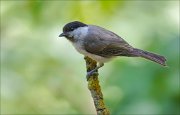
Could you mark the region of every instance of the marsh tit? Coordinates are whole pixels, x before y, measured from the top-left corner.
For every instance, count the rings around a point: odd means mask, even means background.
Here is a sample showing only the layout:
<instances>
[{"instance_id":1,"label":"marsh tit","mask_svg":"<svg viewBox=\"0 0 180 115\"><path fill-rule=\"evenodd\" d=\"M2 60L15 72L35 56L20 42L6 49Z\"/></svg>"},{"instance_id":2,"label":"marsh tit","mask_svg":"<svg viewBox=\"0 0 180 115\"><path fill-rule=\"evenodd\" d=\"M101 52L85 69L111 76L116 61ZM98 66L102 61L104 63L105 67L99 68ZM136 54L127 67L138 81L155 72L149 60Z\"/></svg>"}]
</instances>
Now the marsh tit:
<instances>
[{"instance_id":1,"label":"marsh tit","mask_svg":"<svg viewBox=\"0 0 180 115\"><path fill-rule=\"evenodd\" d=\"M91 75L104 65L104 63L115 57L119 56L136 57L141 57L155 62L164 66L166 66L166 60L163 56L149 52L139 49L135 48L130 45L122 38L116 34L108 30L98 26L94 25L88 25L84 23L77 21L72 21L74 22L67 23L63 28L63 33L58 36L61 37L66 37L73 45L78 52L93 59L94 60L98 63L98 66L93 70L87 73L87 77L91 76Z\"/></svg>"}]
</instances>

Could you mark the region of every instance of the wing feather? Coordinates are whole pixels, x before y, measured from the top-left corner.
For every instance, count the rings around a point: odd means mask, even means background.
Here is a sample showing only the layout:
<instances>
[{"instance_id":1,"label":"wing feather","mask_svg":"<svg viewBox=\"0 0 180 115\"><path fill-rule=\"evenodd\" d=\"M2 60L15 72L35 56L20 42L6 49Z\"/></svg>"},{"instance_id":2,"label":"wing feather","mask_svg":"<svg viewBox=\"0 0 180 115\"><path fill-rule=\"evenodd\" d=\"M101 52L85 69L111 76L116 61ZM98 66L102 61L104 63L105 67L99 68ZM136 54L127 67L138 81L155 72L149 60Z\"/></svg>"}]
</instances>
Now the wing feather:
<instances>
[{"instance_id":1,"label":"wing feather","mask_svg":"<svg viewBox=\"0 0 180 115\"><path fill-rule=\"evenodd\" d=\"M103 28L97 26L91 25L89 27L89 31L88 35L87 35L84 43L84 47L87 52L101 56L106 57L120 56L120 55L124 56L128 54L127 53L133 50L132 46L131 46L124 40L120 37L114 33Z\"/></svg>"}]
</instances>

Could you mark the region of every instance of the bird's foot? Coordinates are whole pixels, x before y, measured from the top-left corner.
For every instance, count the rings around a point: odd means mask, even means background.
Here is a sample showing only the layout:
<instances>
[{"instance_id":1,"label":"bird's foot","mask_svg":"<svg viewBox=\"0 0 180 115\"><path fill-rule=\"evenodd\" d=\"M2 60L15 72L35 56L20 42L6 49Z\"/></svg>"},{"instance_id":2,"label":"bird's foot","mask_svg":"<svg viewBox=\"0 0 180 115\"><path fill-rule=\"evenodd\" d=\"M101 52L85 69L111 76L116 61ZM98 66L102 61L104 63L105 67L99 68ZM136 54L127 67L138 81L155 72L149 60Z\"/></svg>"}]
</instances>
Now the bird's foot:
<instances>
[{"instance_id":1,"label":"bird's foot","mask_svg":"<svg viewBox=\"0 0 180 115\"><path fill-rule=\"evenodd\" d=\"M93 70L89 72L88 71L86 77L88 81L90 77L94 75L98 75L98 72L97 72Z\"/></svg>"}]
</instances>

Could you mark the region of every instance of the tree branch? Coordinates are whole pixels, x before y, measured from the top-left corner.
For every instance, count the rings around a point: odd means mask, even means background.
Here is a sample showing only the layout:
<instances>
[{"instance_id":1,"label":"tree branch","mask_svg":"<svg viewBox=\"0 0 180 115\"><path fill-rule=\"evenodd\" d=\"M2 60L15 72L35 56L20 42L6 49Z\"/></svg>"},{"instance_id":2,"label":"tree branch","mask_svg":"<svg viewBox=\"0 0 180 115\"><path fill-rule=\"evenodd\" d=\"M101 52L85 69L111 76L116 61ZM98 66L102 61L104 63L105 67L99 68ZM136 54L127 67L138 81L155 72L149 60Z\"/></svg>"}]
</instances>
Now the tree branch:
<instances>
[{"instance_id":1,"label":"tree branch","mask_svg":"<svg viewBox=\"0 0 180 115\"><path fill-rule=\"evenodd\" d=\"M94 101L94 104L96 109L97 115L108 115L110 114L108 110L105 106L105 104L103 98L103 93L102 95L100 84L99 86L98 74L93 74L95 75L90 76L88 80L87 78L88 84L88 89L90 90L92 97ZM84 59L85 59L86 63L87 72L88 72L94 69L97 65L96 66L97 62L86 56Z\"/></svg>"}]
</instances>

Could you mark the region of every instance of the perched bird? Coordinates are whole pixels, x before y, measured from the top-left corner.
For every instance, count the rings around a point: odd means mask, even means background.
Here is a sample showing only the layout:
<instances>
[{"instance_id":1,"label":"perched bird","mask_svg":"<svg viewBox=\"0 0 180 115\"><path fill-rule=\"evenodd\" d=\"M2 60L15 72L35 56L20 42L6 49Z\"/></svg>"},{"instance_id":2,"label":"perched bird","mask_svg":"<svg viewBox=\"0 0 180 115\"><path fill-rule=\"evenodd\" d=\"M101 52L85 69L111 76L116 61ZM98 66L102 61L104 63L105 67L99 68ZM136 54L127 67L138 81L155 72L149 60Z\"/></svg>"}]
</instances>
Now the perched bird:
<instances>
[{"instance_id":1,"label":"perched bird","mask_svg":"<svg viewBox=\"0 0 180 115\"><path fill-rule=\"evenodd\" d=\"M66 37L73 45L78 52L82 54L91 58L97 62L98 62L98 66L93 70L87 73L87 77L91 76L97 70L103 66L105 62L109 61L110 59L118 56L137 57L141 57L155 62L164 66L166 66L166 60L163 56L149 52L139 49L135 48L130 45L122 38L116 34L108 30L98 26L94 25L90 25L77 21L72 21L74 22L67 23L63 28L63 33L60 34L59 37Z\"/></svg>"}]
</instances>

